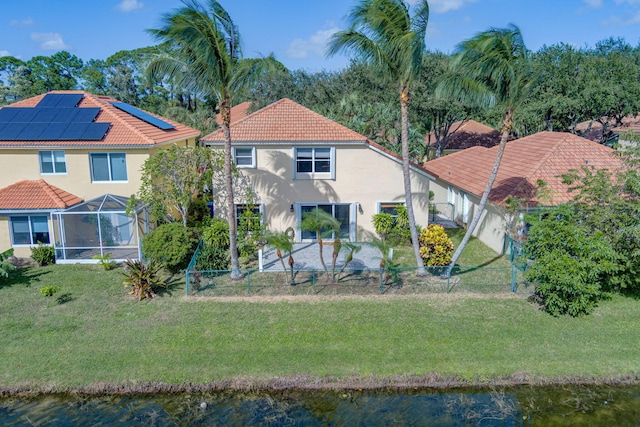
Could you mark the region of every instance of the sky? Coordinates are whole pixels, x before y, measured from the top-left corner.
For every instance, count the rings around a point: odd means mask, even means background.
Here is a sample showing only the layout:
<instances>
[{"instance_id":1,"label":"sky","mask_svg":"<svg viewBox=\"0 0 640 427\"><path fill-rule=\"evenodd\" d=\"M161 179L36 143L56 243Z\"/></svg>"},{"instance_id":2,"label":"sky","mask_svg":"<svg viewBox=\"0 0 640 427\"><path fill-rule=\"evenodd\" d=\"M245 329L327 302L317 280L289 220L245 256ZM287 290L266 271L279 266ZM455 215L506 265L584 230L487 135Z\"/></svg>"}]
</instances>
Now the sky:
<instances>
[{"instance_id":1,"label":"sky","mask_svg":"<svg viewBox=\"0 0 640 427\"><path fill-rule=\"evenodd\" d=\"M162 15L182 6L181 0L0 0L0 56L9 55L25 60L40 55L47 56L64 49L84 60L104 59L121 50L130 50L157 44L145 29L160 27ZM491 27L504 27L512 23L520 27L527 47L532 50L562 42L578 47L593 47L597 42L610 37L621 37L634 46L640 43L640 0L429 0L430 14L426 43L429 50L451 53L457 44ZM347 28L346 16L358 0L219 0L240 29L244 57L265 56L272 53L290 70L329 71L342 69L348 65L350 58L343 56L328 58L324 55L327 40L333 32ZM410 5L418 0L409 0Z\"/></svg>"}]
</instances>

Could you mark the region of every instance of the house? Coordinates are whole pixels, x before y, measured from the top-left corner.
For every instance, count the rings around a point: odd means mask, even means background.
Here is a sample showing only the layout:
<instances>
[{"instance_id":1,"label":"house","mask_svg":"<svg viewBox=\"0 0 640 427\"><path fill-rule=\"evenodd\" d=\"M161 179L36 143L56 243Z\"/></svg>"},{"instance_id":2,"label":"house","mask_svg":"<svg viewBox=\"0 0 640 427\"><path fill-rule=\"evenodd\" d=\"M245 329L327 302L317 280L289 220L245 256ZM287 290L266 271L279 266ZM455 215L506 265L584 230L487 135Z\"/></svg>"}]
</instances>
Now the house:
<instances>
[{"instance_id":1,"label":"house","mask_svg":"<svg viewBox=\"0 0 640 427\"><path fill-rule=\"evenodd\" d=\"M395 206L405 202L401 157L361 135L286 98L267 106L234 122L230 126L233 156L236 165L250 181L258 197L257 206L266 222L272 230L283 231L290 227L294 229L296 242L315 240L315 233L300 230L300 223L304 213L319 208L332 214L341 224L339 235L341 239L352 241L363 239L363 233L374 233L372 215L384 211L393 211ZM430 175L421 166L413 164L411 168L411 180L416 221L423 226L427 225L428 219ZM224 136L220 129L200 139L202 143L214 149L224 149ZM247 208L247 200L236 200L237 213Z\"/></svg>"},{"instance_id":2,"label":"house","mask_svg":"<svg viewBox=\"0 0 640 427\"><path fill-rule=\"evenodd\" d=\"M573 200L573 195L568 190L568 186L562 183L561 175L585 165L613 170L621 167L621 160L614 155L613 149L569 133L541 132L526 137L508 142L482 218L473 234L499 254L504 252L508 227L512 227L514 218L506 210L510 199L517 198L522 201L523 209L539 206L552 206ZM462 225L468 225L474 215L492 169L498 148L474 147L425 163L424 168L437 179L431 185L435 204L446 203L453 207L455 220ZM546 183L541 190L540 182Z\"/></svg>"},{"instance_id":3,"label":"house","mask_svg":"<svg viewBox=\"0 0 640 427\"><path fill-rule=\"evenodd\" d=\"M425 143L433 153L429 158L437 157L475 146L480 146L489 148L499 144L500 140L500 132L497 130L474 120L469 119L456 122L452 124L442 142L446 144L443 148L438 147L435 130L428 133L425 138ZM439 149L443 150L439 155L435 152Z\"/></svg>"},{"instance_id":4,"label":"house","mask_svg":"<svg viewBox=\"0 0 640 427\"><path fill-rule=\"evenodd\" d=\"M0 248L14 247L15 256L30 256L30 247L38 243L55 244L60 260L66 259L65 243L77 229L53 229L52 213L71 208L84 201L102 200L101 208L113 207L136 193L141 184L141 168L145 160L159 150L172 144L195 145L200 131L146 112L106 96L100 96L81 91L53 91L0 108L0 236ZM92 248L102 254L107 251L115 253L123 242L133 235L132 225L111 213L113 231L119 238L101 239L96 236L84 236L82 248ZM86 251L77 250L71 259L81 259ZM106 213L94 221L88 216L85 225L107 218ZM99 231L105 231L106 221L102 221ZM112 244L105 247L107 240Z\"/></svg>"},{"instance_id":5,"label":"house","mask_svg":"<svg viewBox=\"0 0 640 427\"><path fill-rule=\"evenodd\" d=\"M252 103L248 101L241 102L243 103L235 105L231 108L230 115L230 122L233 123L244 117L249 114L249 110L251 107ZM215 121L219 126L222 125L222 117L219 112L215 117Z\"/></svg>"}]
</instances>

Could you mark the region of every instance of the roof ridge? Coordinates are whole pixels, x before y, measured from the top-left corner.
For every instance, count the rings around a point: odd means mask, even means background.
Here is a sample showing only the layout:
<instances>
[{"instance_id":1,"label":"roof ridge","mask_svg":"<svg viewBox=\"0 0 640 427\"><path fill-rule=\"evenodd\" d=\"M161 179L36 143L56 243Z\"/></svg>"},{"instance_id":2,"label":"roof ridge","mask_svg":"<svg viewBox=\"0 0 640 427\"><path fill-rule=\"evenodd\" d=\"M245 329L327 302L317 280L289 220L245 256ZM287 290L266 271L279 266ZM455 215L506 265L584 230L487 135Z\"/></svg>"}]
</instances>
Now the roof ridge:
<instances>
[{"instance_id":1,"label":"roof ridge","mask_svg":"<svg viewBox=\"0 0 640 427\"><path fill-rule=\"evenodd\" d=\"M43 179L38 179L37 183L45 192L52 200L53 202L62 207L66 207L66 203L62 199L57 193L52 186Z\"/></svg>"}]
</instances>

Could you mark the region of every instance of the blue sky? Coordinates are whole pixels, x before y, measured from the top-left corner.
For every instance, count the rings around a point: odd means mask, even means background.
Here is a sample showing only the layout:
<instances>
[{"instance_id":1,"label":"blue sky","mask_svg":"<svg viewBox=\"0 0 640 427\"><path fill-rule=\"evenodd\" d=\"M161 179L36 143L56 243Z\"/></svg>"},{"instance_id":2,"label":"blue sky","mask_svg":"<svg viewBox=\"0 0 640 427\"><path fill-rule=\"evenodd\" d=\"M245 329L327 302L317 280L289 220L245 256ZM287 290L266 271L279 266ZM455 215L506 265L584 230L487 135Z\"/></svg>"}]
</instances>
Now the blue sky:
<instances>
[{"instance_id":1,"label":"blue sky","mask_svg":"<svg viewBox=\"0 0 640 427\"><path fill-rule=\"evenodd\" d=\"M37 55L50 55L60 50L66 50L83 59L104 59L120 50L128 50L156 44L144 30L159 26L161 15L181 6L180 0L2 0L0 19L0 55L10 55L25 60ZM528 47L535 51L542 46L563 42L579 47L590 46L608 37L622 37L634 46L640 42L640 0L430 0L431 9L427 45L430 49L450 53L456 44L490 27L503 27L512 22L520 27ZM272 53L290 69L306 69L312 71L340 69L349 63L345 57L325 58L324 51L327 38L335 31L346 27L345 17L357 0L220 0L237 24L243 37L243 47L245 58Z\"/></svg>"}]
</instances>

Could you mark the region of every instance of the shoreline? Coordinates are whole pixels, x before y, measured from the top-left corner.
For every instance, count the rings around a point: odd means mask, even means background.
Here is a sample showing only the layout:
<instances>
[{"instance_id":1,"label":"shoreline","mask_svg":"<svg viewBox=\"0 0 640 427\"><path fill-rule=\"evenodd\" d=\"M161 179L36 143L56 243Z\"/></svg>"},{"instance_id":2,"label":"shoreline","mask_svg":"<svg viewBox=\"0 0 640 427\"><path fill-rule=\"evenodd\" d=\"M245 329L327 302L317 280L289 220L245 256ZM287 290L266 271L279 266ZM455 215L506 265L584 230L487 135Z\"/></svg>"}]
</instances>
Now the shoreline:
<instances>
[{"instance_id":1,"label":"shoreline","mask_svg":"<svg viewBox=\"0 0 640 427\"><path fill-rule=\"evenodd\" d=\"M576 386L633 386L640 385L640 374L624 374L604 377L582 376L566 376L554 377L534 376L526 372L517 372L507 377L498 377L491 379L472 379L434 374L422 376L396 376L379 378L367 377L334 378L328 377L320 378L303 375L268 379L235 378L219 380L201 384L191 383L176 384L156 383L142 383L118 384L100 383L77 387L64 387L52 385L43 386L26 384L7 387L0 386L0 398L25 397L34 397L46 395L80 395L87 396L120 395L171 394L178 393L267 392L306 391L386 391L429 390L436 391L469 388L491 388Z\"/></svg>"}]
</instances>

